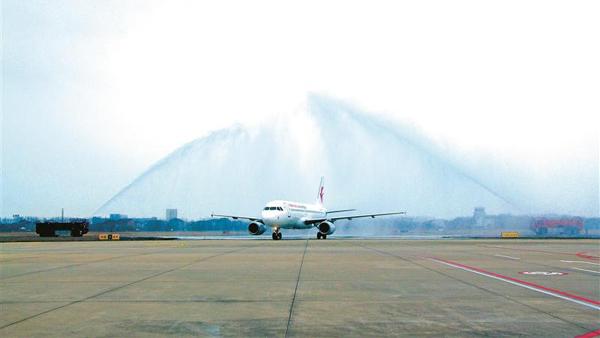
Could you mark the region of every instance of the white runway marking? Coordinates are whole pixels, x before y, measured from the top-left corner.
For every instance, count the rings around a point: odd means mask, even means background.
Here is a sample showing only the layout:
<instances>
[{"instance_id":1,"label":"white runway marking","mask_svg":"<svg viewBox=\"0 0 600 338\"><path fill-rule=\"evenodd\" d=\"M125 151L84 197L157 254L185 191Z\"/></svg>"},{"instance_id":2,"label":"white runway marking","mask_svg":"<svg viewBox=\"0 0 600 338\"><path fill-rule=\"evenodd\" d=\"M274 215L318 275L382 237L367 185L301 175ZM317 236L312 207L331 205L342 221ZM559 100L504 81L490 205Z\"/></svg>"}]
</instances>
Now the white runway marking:
<instances>
[{"instance_id":1,"label":"white runway marking","mask_svg":"<svg viewBox=\"0 0 600 338\"><path fill-rule=\"evenodd\" d=\"M564 260L560 260L561 262L570 263L582 263L596 265L600 266L600 264L598 263L583 261L578 261Z\"/></svg>"},{"instance_id":2,"label":"white runway marking","mask_svg":"<svg viewBox=\"0 0 600 338\"><path fill-rule=\"evenodd\" d=\"M497 254L494 255L494 256L506 258L514 260L520 260L520 258L516 257L509 256Z\"/></svg>"},{"instance_id":3,"label":"white runway marking","mask_svg":"<svg viewBox=\"0 0 600 338\"><path fill-rule=\"evenodd\" d=\"M504 277L495 276L488 272L477 271L472 268L451 263L434 258L430 258L430 260L456 268L498 280L518 286L534 291L565 300L585 306L596 310L600 310L600 306L590 302L598 302L591 300L589 302L583 301L562 295L557 292L548 291L543 289L539 287L534 287L526 284L522 282L517 282Z\"/></svg>"},{"instance_id":4,"label":"white runway marking","mask_svg":"<svg viewBox=\"0 0 600 338\"><path fill-rule=\"evenodd\" d=\"M588 272L592 272L595 273L600 274L600 271L589 270L575 267L572 268L574 269Z\"/></svg>"}]
</instances>

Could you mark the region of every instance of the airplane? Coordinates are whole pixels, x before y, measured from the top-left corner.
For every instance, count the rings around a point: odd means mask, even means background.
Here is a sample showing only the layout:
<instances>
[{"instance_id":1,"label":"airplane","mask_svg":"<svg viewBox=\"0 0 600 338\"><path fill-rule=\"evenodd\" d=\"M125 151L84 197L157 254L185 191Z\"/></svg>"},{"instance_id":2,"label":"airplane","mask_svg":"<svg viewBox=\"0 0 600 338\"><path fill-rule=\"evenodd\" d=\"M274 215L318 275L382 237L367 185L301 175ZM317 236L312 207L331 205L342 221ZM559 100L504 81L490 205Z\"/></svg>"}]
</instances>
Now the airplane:
<instances>
[{"instance_id":1,"label":"airplane","mask_svg":"<svg viewBox=\"0 0 600 338\"><path fill-rule=\"evenodd\" d=\"M324 177L321 177L316 202L312 204L303 203L280 200L276 200L268 202L261 212L261 217L252 217L232 215L211 214L211 217L222 217L227 218L249 220L248 230L251 235L261 235L266 231L268 227L272 228L272 240L282 240L282 235L279 229L309 229L313 227L317 228L317 239L327 239L327 236L333 234L336 229L334 222L341 220L351 220L357 218L364 218L369 217L374 218L380 216L406 214L406 212L393 212L330 217L330 214L353 211L357 209L328 210L323 206L324 190Z\"/></svg>"}]
</instances>

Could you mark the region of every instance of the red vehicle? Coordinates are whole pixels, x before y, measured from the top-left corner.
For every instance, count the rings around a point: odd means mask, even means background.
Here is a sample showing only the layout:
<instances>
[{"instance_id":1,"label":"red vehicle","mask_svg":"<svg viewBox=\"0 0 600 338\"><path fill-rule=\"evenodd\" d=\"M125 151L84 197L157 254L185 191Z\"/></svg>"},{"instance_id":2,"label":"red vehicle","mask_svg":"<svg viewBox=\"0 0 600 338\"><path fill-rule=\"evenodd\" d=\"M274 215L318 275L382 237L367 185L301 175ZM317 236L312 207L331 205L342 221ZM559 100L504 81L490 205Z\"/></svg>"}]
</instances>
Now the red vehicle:
<instances>
[{"instance_id":1,"label":"red vehicle","mask_svg":"<svg viewBox=\"0 0 600 338\"><path fill-rule=\"evenodd\" d=\"M541 218L537 218L532 221L530 226L533 231L538 235L547 235L551 229L555 229L558 233L562 233L572 235L576 235L580 233L583 229L583 220L580 218L563 218L553 219Z\"/></svg>"}]
</instances>

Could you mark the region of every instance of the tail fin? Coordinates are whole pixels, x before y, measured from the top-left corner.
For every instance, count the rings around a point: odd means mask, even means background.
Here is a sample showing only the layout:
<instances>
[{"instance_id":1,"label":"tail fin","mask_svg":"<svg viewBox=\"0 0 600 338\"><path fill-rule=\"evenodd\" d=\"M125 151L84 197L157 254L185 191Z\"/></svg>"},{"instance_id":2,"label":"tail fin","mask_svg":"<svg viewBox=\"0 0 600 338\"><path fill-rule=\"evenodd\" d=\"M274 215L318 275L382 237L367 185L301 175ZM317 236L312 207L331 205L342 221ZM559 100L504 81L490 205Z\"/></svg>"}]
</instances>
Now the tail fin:
<instances>
[{"instance_id":1,"label":"tail fin","mask_svg":"<svg viewBox=\"0 0 600 338\"><path fill-rule=\"evenodd\" d=\"M324 195L324 178L322 175L320 182L317 196L316 203L318 205L323 205Z\"/></svg>"}]
</instances>

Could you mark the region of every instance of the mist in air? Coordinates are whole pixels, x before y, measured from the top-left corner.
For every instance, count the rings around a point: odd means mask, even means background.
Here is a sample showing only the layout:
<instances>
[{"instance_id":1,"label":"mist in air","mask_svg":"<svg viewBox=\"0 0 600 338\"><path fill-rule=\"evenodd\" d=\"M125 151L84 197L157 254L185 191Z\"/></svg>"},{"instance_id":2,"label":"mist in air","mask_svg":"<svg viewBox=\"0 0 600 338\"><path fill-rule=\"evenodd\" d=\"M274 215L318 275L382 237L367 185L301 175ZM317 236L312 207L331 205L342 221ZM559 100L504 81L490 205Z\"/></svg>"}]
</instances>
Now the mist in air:
<instances>
[{"instance_id":1,"label":"mist in air","mask_svg":"<svg viewBox=\"0 0 600 338\"><path fill-rule=\"evenodd\" d=\"M269 1L239 3L183 1L68 1L59 6L55 2L3 0L3 109L0 120L2 145L0 191L0 215L55 217L63 207L69 216L87 217L115 212L136 216L164 216L164 208L177 208L182 218L193 219L208 216L212 211L256 214L267 201L278 198L312 202L320 176L326 176L326 203L329 208L356 208L362 211L406 210L409 216L444 217L471 215L475 206L485 206L487 213L537 214L546 213L599 216L598 102L599 50L595 41L598 22L594 12L566 3L529 2L511 6L465 2L387 2L378 4L339 2L305 2L281 6ZM346 101L312 95L296 110L287 110L307 92L326 93ZM473 8L488 8L473 16Z\"/></svg>"},{"instance_id":2,"label":"mist in air","mask_svg":"<svg viewBox=\"0 0 600 338\"><path fill-rule=\"evenodd\" d=\"M534 186L527 179L529 173L519 170L519 163L498 165L491 160L480 163L437 146L413 126L390 121L340 101L325 96L312 94L295 110L274 116L259 127L248 128L238 125L218 131L182 146L151 167L98 209L95 214L102 216L118 212L133 217L161 216L166 208L177 208L181 216L190 219L206 217L213 213L231 213L252 216L257 215L267 201L278 199L313 202L320 176L325 176L326 188L325 203L327 208L355 208L362 212L405 210L412 217L419 216L447 218L472 214L474 207L483 206L489 214L520 214L573 213L584 215L598 215L598 182L593 182L593 172L561 182L545 182ZM553 192L557 185L566 192L563 199L552 201L554 194L543 190L551 183Z\"/></svg>"}]
</instances>

